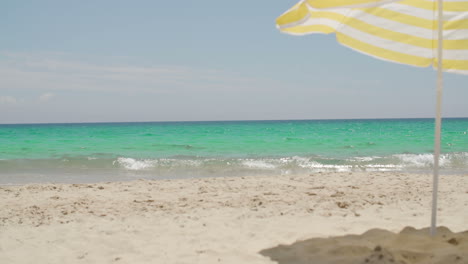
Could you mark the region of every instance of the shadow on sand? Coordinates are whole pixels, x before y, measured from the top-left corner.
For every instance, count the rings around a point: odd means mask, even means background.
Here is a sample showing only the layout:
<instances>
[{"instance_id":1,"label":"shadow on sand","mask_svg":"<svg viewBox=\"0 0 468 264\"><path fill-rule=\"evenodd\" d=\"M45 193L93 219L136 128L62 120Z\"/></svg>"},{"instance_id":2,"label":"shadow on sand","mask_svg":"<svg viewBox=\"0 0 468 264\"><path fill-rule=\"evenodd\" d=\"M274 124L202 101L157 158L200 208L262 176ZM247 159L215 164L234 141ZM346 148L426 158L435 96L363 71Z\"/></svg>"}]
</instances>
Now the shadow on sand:
<instances>
[{"instance_id":1,"label":"shadow on sand","mask_svg":"<svg viewBox=\"0 0 468 264\"><path fill-rule=\"evenodd\" d=\"M281 264L378 264L453 264L468 264L468 231L453 234L447 227L438 227L436 237L430 237L428 228L418 229L407 227L397 234L381 229L372 229L360 235L348 235L339 237L321 238L315 238L297 242L291 245L280 245L276 247L260 251L261 254Z\"/></svg>"}]
</instances>

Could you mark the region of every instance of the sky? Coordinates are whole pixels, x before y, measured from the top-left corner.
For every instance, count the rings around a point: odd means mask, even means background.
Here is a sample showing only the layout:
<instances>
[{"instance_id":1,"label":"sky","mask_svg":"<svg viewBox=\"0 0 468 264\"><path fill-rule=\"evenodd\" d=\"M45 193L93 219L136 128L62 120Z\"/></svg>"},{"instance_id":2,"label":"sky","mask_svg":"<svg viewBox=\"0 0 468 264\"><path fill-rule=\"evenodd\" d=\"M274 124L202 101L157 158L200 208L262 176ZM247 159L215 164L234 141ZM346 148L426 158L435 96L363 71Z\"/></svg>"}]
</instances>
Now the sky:
<instances>
[{"instance_id":1,"label":"sky","mask_svg":"<svg viewBox=\"0 0 468 264\"><path fill-rule=\"evenodd\" d=\"M282 34L275 27L275 19L294 4L295 0L273 1L224 1L206 0L202 1L118 0L87 0L75 1L53 0L4 0L0 5L0 109L0 123L136 122L143 121L254 120L380 118L430 118L434 116L436 72L431 69L418 68L381 61L353 51L337 43L333 35L312 35L300 37ZM445 79L443 117L468 117L468 76L445 73Z\"/></svg>"}]
</instances>

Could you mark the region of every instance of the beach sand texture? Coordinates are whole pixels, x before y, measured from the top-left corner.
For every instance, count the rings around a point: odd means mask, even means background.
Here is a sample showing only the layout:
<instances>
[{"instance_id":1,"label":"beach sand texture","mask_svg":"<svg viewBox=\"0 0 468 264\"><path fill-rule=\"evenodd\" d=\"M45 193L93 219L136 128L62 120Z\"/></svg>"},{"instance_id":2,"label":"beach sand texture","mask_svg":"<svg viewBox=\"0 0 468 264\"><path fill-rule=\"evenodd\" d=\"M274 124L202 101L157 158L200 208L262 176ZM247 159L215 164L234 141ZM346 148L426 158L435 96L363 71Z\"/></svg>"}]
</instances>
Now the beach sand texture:
<instances>
[{"instance_id":1,"label":"beach sand texture","mask_svg":"<svg viewBox=\"0 0 468 264\"><path fill-rule=\"evenodd\" d=\"M408 227L421 228L429 226L432 183L432 175L374 172L319 173L299 176L232 177L120 182L93 184L42 184L0 187L0 263L277 263L316 263L313 258L324 258L323 263L394 263L390 260L407 263L468 263L467 248L468 212L468 175L447 175L440 178L438 224L452 230L440 229L438 239L429 238L427 230L418 231ZM332 236L353 235L360 235L320 240ZM402 252L407 247L406 258ZM375 243L369 237L376 238ZM386 230L370 230L376 228Z\"/></svg>"}]
</instances>

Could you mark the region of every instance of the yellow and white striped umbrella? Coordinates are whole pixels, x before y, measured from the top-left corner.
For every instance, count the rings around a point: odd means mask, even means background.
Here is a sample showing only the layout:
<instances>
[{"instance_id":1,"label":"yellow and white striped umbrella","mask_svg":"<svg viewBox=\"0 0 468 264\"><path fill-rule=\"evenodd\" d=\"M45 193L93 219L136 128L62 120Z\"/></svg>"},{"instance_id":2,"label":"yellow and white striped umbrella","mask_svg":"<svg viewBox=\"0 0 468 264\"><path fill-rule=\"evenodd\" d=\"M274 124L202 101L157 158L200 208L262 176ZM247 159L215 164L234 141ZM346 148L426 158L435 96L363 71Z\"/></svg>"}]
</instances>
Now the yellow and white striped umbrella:
<instances>
[{"instance_id":1,"label":"yellow and white striped umbrella","mask_svg":"<svg viewBox=\"0 0 468 264\"><path fill-rule=\"evenodd\" d=\"M384 60L421 67L432 66L438 70L434 150L433 196L431 223L431 235L435 234L437 207L437 197L440 151L441 115L443 76L442 71L464 74L468 74L468 0L302 0L277 19L277 28L282 32L295 35L304 35L316 33L330 34L335 32L338 42L359 52Z\"/></svg>"},{"instance_id":2,"label":"yellow and white striped umbrella","mask_svg":"<svg viewBox=\"0 0 468 264\"><path fill-rule=\"evenodd\" d=\"M342 44L355 50L377 58L389 61L422 67L433 66L437 69L437 57L436 53L438 45L437 37L438 23L437 0L431 0L386 0L308 0L300 2L277 19L277 26L281 32L296 35L303 35L315 33L322 33L326 34L335 33L338 41ZM443 9L443 67L444 71L464 74L468 74L468 0L444 0Z\"/></svg>"}]
</instances>

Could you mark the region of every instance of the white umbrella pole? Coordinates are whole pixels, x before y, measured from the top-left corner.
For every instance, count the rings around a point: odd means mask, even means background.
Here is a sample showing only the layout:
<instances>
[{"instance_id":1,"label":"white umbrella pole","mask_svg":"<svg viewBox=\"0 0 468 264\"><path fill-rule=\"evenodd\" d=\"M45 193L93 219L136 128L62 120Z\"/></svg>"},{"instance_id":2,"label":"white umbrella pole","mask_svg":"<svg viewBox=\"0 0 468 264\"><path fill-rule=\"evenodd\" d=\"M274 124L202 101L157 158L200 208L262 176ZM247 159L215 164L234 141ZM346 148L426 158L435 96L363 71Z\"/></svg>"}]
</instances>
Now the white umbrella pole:
<instances>
[{"instance_id":1,"label":"white umbrella pole","mask_svg":"<svg viewBox=\"0 0 468 264\"><path fill-rule=\"evenodd\" d=\"M437 203L438 182L439 174L439 167L441 139L441 114L442 102L443 80L443 12L443 0L438 0L438 42L437 57L438 61L437 72L437 88L436 111L435 128L434 151L434 160L433 177L432 206L431 225L430 232L433 237L436 233Z\"/></svg>"}]
</instances>

